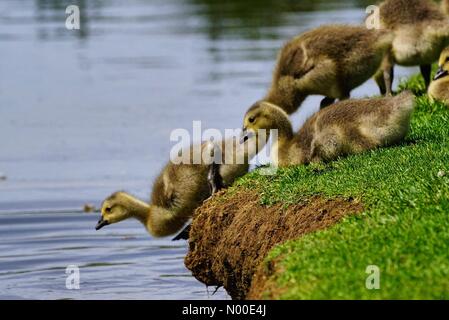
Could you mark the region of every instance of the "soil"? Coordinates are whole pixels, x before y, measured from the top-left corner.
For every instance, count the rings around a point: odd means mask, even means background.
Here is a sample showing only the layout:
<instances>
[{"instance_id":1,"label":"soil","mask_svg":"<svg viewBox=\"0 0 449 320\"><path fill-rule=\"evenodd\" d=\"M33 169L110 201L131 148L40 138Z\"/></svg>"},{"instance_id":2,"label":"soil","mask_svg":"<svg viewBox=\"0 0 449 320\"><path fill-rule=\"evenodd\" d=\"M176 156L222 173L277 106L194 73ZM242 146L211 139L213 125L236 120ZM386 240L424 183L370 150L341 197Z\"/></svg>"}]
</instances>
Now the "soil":
<instances>
[{"instance_id":1,"label":"soil","mask_svg":"<svg viewBox=\"0 0 449 320\"><path fill-rule=\"evenodd\" d=\"M351 199L326 199L317 196L301 203L287 206L281 203L270 206L262 205L259 196L255 191L243 189L228 195L225 190L217 194L197 209L194 215L189 240L189 251L185 259L185 265L199 281L211 286L223 286L233 299L262 298L262 292L266 286L267 270L259 270L256 281L252 284L253 276L266 255L275 245L333 225L347 215L363 211L363 205Z\"/></svg>"}]
</instances>

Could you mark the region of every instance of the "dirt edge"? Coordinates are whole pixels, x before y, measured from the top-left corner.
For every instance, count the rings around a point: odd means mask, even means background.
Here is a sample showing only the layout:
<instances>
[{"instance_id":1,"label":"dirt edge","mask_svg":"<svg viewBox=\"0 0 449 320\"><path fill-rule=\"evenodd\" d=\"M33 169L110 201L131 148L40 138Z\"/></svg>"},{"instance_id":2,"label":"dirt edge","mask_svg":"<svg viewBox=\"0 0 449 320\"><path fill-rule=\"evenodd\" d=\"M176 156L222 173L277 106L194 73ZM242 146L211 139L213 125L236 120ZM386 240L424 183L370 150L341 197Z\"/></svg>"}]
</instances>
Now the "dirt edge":
<instances>
[{"instance_id":1,"label":"dirt edge","mask_svg":"<svg viewBox=\"0 0 449 320\"><path fill-rule=\"evenodd\" d=\"M243 189L231 194L224 192L219 193L196 210L193 219L189 242L189 251L185 259L185 265L199 281L212 286L223 286L233 299L249 299L275 298L274 291L265 297L264 292L268 289L270 276L266 271L266 266L259 268L267 253L276 245L312 232L330 227L346 216L363 211L363 205L355 200L338 198L331 199L315 196L301 203L287 206L281 203L270 206L262 205L258 194L253 190ZM257 270L257 276L252 281Z\"/></svg>"}]
</instances>

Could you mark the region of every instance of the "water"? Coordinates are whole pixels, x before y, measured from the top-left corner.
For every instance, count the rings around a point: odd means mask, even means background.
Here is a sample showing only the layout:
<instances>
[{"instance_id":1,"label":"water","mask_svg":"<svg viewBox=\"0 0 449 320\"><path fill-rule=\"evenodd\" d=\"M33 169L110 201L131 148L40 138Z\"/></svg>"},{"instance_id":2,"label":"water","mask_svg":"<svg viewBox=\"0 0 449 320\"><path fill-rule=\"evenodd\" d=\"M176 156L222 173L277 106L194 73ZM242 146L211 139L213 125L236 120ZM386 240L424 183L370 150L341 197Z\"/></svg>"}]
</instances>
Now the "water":
<instances>
[{"instance_id":1,"label":"water","mask_svg":"<svg viewBox=\"0 0 449 320\"><path fill-rule=\"evenodd\" d=\"M371 1L362 1L176 0L112 0L108 1L2 0L0 4L0 171L8 178L0 181L0 298L77 299L141 298L146 299L224 299L228 297L222 289L212 296L203 285L193 278L182 262L187 249L186 243L152 239L136 221L128 221L96 231L92 230L99 215L82 213L79 209L86 203L99 204L110 192L125 190L147 200L152 181L168 158L170 148L174 143L169 140L170 132L176 128L192 129L192 120L201 120L203 128L240 128L243 113L249 105L263 96L269 84L277 50L289 38L312 27L325 23L359 23ZM81 9L81 30L65 30L65 7L77 3ZM319 97L310 97L293 117L296 128L318 108ZM72 264L80 266L81 290L67 290L65 268ZM378 94L377 88L372 80L353 92L356 97ZM417 70L397 68L398 79Z\"/></svg>"}]
</instances>

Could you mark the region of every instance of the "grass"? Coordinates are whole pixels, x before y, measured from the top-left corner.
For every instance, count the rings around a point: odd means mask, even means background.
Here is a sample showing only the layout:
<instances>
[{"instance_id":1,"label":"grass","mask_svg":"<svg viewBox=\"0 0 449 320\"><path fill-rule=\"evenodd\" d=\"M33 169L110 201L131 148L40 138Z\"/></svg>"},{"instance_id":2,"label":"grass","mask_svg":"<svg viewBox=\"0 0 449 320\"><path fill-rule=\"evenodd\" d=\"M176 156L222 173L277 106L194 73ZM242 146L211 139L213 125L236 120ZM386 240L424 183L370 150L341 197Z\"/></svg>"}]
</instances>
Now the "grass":
<instances>
[{"instance_id":1,"label":"grass","mask_svg":"<svg viewBox=\"0 0 449 320\"><path fill-rule=\"evenodd\" d=\"M313 195L319 194L329 198L340 196L358 199L365 205L366 211L359 215L348 217L336 226L275 247L266 258L265 263L275 259L277 268L269 282L274 284L273 292L282 292L277 298L284 299L449 299L449 108L439 103L432 103L423 95L417 98L417 106L412 119L411 130L403 144L341 159L332 163L280 169L275 176L264 176L257 170L241 179L233 189L243 186L257 190L266 205L281 202L286 204L300 202ZM380 290L368 290L365 285L368 275L365 271L368 265L377 265L380 270ZM423 84L420 77L415 77L401 84L400 89L410 88L417 93L422 92Z\"/></svg>"}]
</instances>

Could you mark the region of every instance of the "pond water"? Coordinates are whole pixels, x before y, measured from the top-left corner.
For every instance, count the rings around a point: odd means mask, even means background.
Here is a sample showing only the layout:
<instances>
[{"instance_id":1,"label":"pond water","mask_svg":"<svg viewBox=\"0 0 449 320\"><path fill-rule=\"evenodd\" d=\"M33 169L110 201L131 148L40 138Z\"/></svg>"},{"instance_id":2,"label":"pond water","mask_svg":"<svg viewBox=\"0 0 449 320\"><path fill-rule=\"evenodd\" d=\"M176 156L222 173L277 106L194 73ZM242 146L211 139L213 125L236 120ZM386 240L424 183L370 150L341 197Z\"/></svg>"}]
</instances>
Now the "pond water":
<instances>
[{"instance_id":1,"label":"pond water","mask_svg":"<svg viewBox=\"0 0 449 320\"><path fill-rule=\"evenodd\" d=\"M169 157L171 130L178 128L192 129L192 120L201 120L203 128L239 128L247 107L263 96L269 84L277 50L288 39L307 29L326 23L361 23L366 8L373 1L209 0L60 0L1 0L0 6L0 171L0 198L0 298L73 299L229 299L222 289L215 294L193 278L182 262L188 247L185 242L172 242L168 239L152 239L136 221L127 221L95 232L94 228L98 213L88 215L80 210L85 203L98 204L113 191L125 190L147 200L153 180ZM75 3L81 8L81 30L65 29L65 7ZM310 97L293 117L296 128L318 108L319 97ZM69 264L79 266L81 283L79 290L66 290L66 268ZM356 97L378 94L372 79L352 93ZM398 78L416 72L416 68L397 68Z\"/></svg>"}]
</instances>

